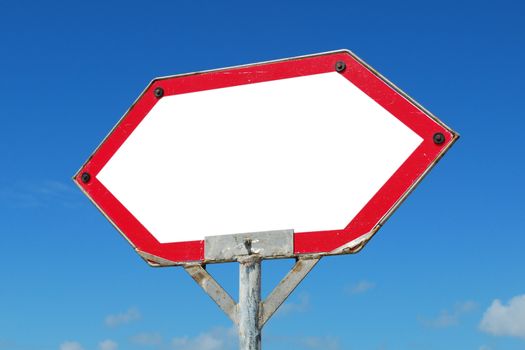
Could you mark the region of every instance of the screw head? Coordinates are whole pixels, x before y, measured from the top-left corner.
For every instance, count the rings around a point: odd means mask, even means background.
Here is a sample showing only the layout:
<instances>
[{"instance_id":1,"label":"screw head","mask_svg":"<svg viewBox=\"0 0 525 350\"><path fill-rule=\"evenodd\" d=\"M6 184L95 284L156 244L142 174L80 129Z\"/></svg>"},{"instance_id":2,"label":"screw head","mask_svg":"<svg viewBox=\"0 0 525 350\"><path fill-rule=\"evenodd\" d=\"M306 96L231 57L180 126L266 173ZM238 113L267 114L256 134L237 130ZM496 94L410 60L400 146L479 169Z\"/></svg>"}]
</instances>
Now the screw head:
<instances>
[{"instance_id":1,"label":"screw head","mask_svg":"<svg viewBox=\"0 0 525 350\"><path fill-rule=\"evenodd\" d=\"M158 87L154 89L154 93L155 97L159 98L163 97L164 93L164 89L160 87Z\"/></svg>"},{"instance_id":2,"label":"screw head","mask_svg":"<svg viewBox=\"0 0 525 350\"><path fill-rule=\"evenodd\" d=\"M434 143L438 145L441 144L445 142L445 137L443 133L438 132L433 135L433 139Z\"/></svg>"},{"instance_id":3,"label":"screw head","mask_svg":"<svg viewBox=\"0 0 525 350\"><path fill-rule=\"evenodd\" d=\"M85 172L83 173L82 173L81 177L81 181L86 184L87 183L90 181L91 177L89 173Z\"/></svg>"},{"instance_id":4,"label":"screw head","mask_svg":"<svg viewBox=\"0 0 525 350\"><path fill-rule=\"evenodd\" d=\"M335 68L337 72L343 72L346 68L346 63L342 61L337 61L335 65Z\"/></svg>"}]
</instances>

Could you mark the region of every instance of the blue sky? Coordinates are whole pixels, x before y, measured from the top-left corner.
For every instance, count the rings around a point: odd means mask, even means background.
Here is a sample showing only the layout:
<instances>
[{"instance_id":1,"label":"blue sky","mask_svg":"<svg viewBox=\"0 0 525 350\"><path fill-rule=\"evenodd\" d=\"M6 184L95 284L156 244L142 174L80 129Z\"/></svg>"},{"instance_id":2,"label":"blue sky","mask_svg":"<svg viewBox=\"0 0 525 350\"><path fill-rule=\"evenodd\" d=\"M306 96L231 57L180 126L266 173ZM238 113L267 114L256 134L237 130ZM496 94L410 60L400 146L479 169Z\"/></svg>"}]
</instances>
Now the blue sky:
<instances>
[{"instance_id":1,"label":"blue sky","mask_svg":"<svg viewBox=\"0 0 525 350\"><path fill-rule=\"evenodd\" d=\"M460 140L359 255L324 258L264 329L264 349L436 350L441 349L509 350L525 349L525 256L524 195L524 116L525 6L522 2L500 1L327 1L214 2L210 1L8 2L0 3L0 146L2 158L0 177L0 225L2 260L0 267L0 350L104 350L129 349L222 350L235 348L235 336L228 319L180 268L152 269L146 265L70 180L75 172L153 77L349 48L461 134ZM291 261L264 262L263 289L266 294L290 268ZM212 265L209 270L233 295L237 294L237 264Z\"/></svg>"}]
</instances>

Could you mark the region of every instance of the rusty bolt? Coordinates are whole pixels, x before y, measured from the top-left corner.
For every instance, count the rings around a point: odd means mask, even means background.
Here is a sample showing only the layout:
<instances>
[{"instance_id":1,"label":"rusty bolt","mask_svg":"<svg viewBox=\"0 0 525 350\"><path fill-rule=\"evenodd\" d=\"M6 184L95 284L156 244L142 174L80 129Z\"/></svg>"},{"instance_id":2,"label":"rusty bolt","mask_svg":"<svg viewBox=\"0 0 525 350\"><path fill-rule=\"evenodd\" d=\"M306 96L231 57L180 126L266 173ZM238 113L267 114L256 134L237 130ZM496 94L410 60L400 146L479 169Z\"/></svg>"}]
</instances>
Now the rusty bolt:
<instances>
[{"instance_id":1,"label":"rusty bolt","mask_svg":"<svg viewBox=\"0 0 525 350\"><path fill-rule=\"evenodd\" d=\"M154 93L155 97L159 98L163 97L164 93L164 89L160 87L158 87L154 89Z\"/></svg>"},{"instance_id":2,"label":"rusty bolt","mask_svg":"<svg viewBox=\"0 0 525 350\"><path fill-rule=\"evenodd\" d=\"M335 65L335 67L336 71L341 73L342 72L346 69L346 63L342 61L337 61Z\"/></svg>"},{"instance_id":3,"label":"rusty bolt","mask_svg":"<svg viewBox=\"0 0 525 350\"><path fill-rule=\"evenodd\" d=\"M438 132L433 135L433 140L435 144L439 145L445 142L445 137L443 133Z\"/></svg>"},{"instance_id":4,"label":"rusty bolt","mask_svg":"<svg viewBox=\"0 0 525 350\"><path fill-rule=\"evenodd\" d=\"M252 253L252 240L248 238L246 240L245 238L244 244L246 248L249 255L253 254Z\"/></svg>"},{"instance_id":5,"label":"rusty bolt","mask_svg":"<svg viewBox=\"0 0 525 350\"><path fill-rule=\"evenodd\" d=\"M81 177L81 181L86 184L90 181L91 177L89 173L85 172L83 173L82 173Z\"/></svg>"}]
</instances>

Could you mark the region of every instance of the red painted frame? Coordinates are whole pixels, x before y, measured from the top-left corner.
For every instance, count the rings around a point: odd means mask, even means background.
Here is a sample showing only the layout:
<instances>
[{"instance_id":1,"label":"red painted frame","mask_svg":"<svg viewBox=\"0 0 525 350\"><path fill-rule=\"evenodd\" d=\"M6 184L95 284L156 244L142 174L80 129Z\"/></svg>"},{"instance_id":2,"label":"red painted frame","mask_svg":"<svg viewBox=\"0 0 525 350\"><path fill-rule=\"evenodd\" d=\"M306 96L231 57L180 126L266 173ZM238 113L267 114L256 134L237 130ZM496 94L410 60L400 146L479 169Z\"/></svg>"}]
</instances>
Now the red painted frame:
<instances>
[{"instance_id":1,"label":"red painted frame","mask_svg":"<svg viewBox=\"0 0 525 350\"><path fill-rule=\"evenodd\" d=\"M76 183L133 246L137 250L171 262L179 263L204 260L204 241L179 242L175 243L159 243L154 237L97 179L97 175L133 131L145 117L159 99L154 94L155 88L162 87L165 96L310 75L334 71L336 62L341 61L345 62L346 68L341 74L421 137L423 141L420 145L344 229L327 231L294 233L294 251L296 255L317 253L328 254L350 242L369 233L375 233L378 229L436 162L454 142L458 138L457 134L442 123L349 51L339 51L328 53L257 64L156 79L147 88L74 177ZM445 141L437 145L433 139L434 133L442 133L445 137ZM84 183L81 178L84 173L90 174L90 180Z\"/></svg>"}]
</instances>

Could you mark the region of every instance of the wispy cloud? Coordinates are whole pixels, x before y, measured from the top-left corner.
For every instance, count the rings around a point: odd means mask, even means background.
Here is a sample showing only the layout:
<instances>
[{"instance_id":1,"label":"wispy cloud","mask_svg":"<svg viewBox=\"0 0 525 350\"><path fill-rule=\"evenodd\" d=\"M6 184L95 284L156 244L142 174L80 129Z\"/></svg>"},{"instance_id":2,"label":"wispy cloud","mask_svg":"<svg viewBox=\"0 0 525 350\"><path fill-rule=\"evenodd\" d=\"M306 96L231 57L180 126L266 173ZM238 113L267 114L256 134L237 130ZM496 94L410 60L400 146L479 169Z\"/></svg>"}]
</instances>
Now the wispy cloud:
<instances>
[{"instance_id":1,"label":"wispy cloud","mask_svg":"<svg viewBox=\"0 0 525 350\"><path fill-rule=\"evenodd\" d=\"M331 336L309 336L295 335L293 336L268 336L267 341L271 343L278 343L292 349L297 350L339 350L347 347L342 346L339 338Z\"/></svg>"},{"instance_id":2,"label":"wispy cloud","mask_svg":"<svg viewBox=\"0 0 525 350\"><path fill-rule=\"evenodd\" d=\"M39 180L34 182L22 181L10 184L6 186L0 187L0 207L18 209L54 206L73 207L78 205L77 196L78 194L73 183L69 183L53 180Z\"/></svg>"},{"instance_id":3,"label":"wispy cloud","mask_svg":"<svg viewBox=\"0 0 525 350\"><path fill-rule=\"evenodd\" d=\"M494 300L489 308L485 312L480 323L479 328L483 331L490 334L498 336L509 336L525 338L525 294L523 295L515 296L505 305L498 299Z\"/></svg>"},{"instance_id":4,"label":"wispy cloud","mask_svg":"<svg viewBox=\"0 0 525 350\"><path fill-rule=\"evenodd\" d=\"M483 346L480 346L479 350L491 350L491 349L490 347L486 345L481 345Z\"/></svg>"},{"instance_id":5,"label":"wispy cloud","mask_svg":"<svg viewBox=\"0 0 525 350\"><path fill-rule=\"evenodd\" d=\"M337 350L342 349L338 338L328 336L322 337L309 336L301 339L298 339L298 343L304 347L308 349L319 350Z\"/></svg>"},{"instance_id":6,"label":"wispy cloud","mask_svg":"<svg viewBox=\"0 0 525 350\"><path fill-rule=\"evenodd\" d=\"M377 350L387 350L388 348L387 344L383 343L381 344L379 344L376 349Z\"/></svg>"},{"instance_id":7,"label":"wispy cloud","mask_svg":"<svg viewBox=\"0 0 525 350\"><path fill-rule=\"evenodd\" d=\"M163 337L157 332L145 332L137 334L131 338L131 342L135 345L147 347L151 347L174 350L231 350L238 349L237 332L235 327L227 328L221 327L217 327L208 331L200 333L195 336L182 336L174 337L168 342L164 342Z\"/></svg>"},{"instance_id":8,"label":"wispy cloud","mask_svg":"<svg viewBox=\"0 0 525 350\"><path fill-rule=\"evenodd\" d=\"M131 308L125 312L116 314L111 314L105 317L105 324L110 327L115 327L135 321L140 319L141 315L138 309L134 308Z\"/></svg>"},{"instance_id":9,"label":"wispy cloud","mask_svg":"<svg viewBox=\"0 0 525 350\"><path fill-rule=\"evenodd\" d=\"M428 327L435 328L445 328L457 325L459 321L462 316L473 311L477 308L477 304L472 301L465 301L467 302L458 303L450 310L442 310L437 317L428 319L429 318L420 317L420 322L424 325Z\"/></svg>"},{"instance_id":10,"label":"wispy cloud","mask_svg":"<svg viewBox=\"0 0 525 350\"><path fill-rule=\"evenodd\" d=\"M0 339L0 349L11 349L15 348L15 347L14 343L11 342L4 339Z\"/></svg>"},{"instance_id":11,"label":"wispy cloud","mask_svg":"<svg viewBox=\"0 0 525 350\"><path fill-rule=\"evenodd\" d=\"M140 333L131 338L131 342L135 345L173 350L233 350L238 349L238 338L237 329L234 327L227 328L223 327L216 327L200 333L195 336L181 336L173 337L169 342L165 342L159 333ZM266 337L269 342L278 342L282 345L287 345L291 348L298 350L341 350L343 347L340 342L339 338L330 336L270 336Z\"/></svg>"},{"instance_id":12,"label":"wispy cloud","mask_svg":"<svg viewBox=\"0 0 525 350\"><path fill-rule=\"evenodd\" d=\"M361 294L366 292L376 287L375 283L369 281L363 280L351 285L347 285L344 289L346 293L352 295Z\"/></svg>"},{"instance_id":13,"label":"wispy cloud","mask_svg":"<svg viewBox=\"0 0 525 350\"><path fill-rule=\"evenodd\" d=\"M307 293L303 293L298 296L298 301L296 302L289 301L282 304L278 311L278 315L287 315L293 313L302 313L308 311L310 307L310 298Z\"/></svg>"},{"instance_id":14,"label":"wispy cloud","mask_svg":"<svg viewBox=\"0 0 525 350\"><path fill-rule=\"evenodd\" d=\"M99 350L116 350L118 349L118 345L115 341L108 339L99 343Z\"/></svg>"},{"instance_id":15,"label":"wispy cloud","mask_svg":"<svg viewBox=\"0 0 525 350\"><path fill-rule=\"evenodd\" d=\"M235 328L228 328L218 327L206 332L201 333L195 337L177 337L173 338L170 345L173 350L228 350L237 348L237 334Z\"/></svg>"},{"instance_id":16,"label":"wispy cloud","mask_svg":"<svg viewBox=\"0 0 525 350\"><path fill-rule=\"evenodd\" d=\"M84 349L81 344L75 341L65 341L60 345L59 350L84 350Z\"/></svg>"},{"instance_id":17,"label":"wispy cloud","mask_svg":"<svg viewBox=\"0 0 525 350\"><path fill-rule=\"evenodd\" d=\"M131 342L137 345L148 346L153 346L162 344L163 340L159 332L142 332L131 337Z\"/></svg>"}]
</instances>

